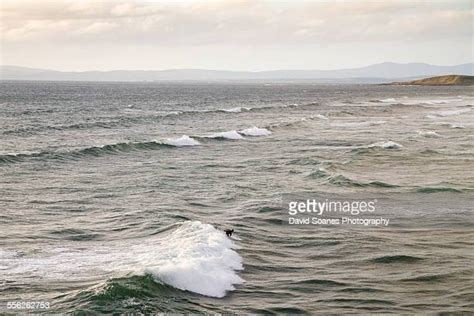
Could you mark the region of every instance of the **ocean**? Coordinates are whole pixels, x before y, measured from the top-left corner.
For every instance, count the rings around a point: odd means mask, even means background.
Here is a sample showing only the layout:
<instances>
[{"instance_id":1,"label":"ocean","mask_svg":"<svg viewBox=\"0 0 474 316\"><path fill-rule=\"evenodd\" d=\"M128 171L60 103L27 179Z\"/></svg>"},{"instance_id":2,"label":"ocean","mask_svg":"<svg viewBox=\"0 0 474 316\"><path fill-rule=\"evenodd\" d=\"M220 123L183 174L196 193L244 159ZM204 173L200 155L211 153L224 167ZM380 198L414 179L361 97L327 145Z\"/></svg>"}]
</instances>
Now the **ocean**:
<instances>
[{"instance_id":1,"label":"ocean","mask_svg":"<svg viewBox=\"0 0 474 316\"><path fill-rule=\"evenodd\" d=\"M370 85L318 85L307 83L178 83L30 82L1 81L0 102L0 313L146 313L327 314L385 314L474 313L474 93L470 87L429 87ZM389 220L388 225L362 221L354 224L288 223L290 201L316 198L320 200L375 200L378 204L371 218ZM360 214L336 213L335 218L364 219ZM230 227L236 231L229 239L222 230Z\"/></svg>"}]
</instances>

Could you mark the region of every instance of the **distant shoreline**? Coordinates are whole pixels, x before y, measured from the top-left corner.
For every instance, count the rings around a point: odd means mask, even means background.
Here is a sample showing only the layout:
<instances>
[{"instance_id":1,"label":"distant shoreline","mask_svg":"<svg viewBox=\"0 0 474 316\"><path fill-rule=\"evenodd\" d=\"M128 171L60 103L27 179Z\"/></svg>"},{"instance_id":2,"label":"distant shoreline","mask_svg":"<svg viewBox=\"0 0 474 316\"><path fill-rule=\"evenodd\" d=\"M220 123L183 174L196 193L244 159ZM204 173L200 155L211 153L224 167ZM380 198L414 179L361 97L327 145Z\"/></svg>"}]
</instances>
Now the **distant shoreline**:
<instances>
[{"instance_id":1,"label":"distant shoreline","mask_svg":"<svg viewBox=\"0 0 474 316\"><path fill-rule=\"evenodd\" d=\"M474 86L474 76L460 75L445 75L441 76L430 77L422 79L402 82L394 82L382 85L396 85L419 86Z\"/></svg>"}]
</instances>

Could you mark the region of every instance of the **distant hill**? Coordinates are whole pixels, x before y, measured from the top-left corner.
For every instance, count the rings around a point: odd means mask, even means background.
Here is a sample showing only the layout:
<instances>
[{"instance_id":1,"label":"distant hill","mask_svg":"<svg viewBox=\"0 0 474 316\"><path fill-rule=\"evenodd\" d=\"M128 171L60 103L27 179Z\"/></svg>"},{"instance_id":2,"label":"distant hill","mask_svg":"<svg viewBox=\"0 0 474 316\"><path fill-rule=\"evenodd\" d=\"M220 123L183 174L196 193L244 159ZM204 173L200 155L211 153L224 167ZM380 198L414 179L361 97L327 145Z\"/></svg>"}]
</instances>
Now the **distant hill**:
<instances>
[{"instance_id":1,"label":"distant hill","mask_svg":"<svg viewBox=\"0 0 474 316\"><path fill-rule=\"evenodd\" d=\"M410 63L404 64L388 62L357 68L330 70L281 70L252 72L244 71L211 70L195 69L148 70L125 70L68 72L12 66L0 66L0 80L37 80L60 81L175 81L183 80L204 81L311 81L325 83L387 83L399 79L418 79L423 77L445 75L454 73L462 75L474 75L474 63L451 66L438 66L421 63Z\"/></svg>"},{"instance_id":2,"label":"distant hill","mask_svg":"<svg viewBox=\"0 0 474 316\"><path fill-rule=\"evenodd\" d=\"M390 83L393 85L418 85L437 86L452 85L469 86L474 85L474 76L460 75L446 75L440 76L432 77L404 82L398 82Z\"/></svg>"}]
</instances>

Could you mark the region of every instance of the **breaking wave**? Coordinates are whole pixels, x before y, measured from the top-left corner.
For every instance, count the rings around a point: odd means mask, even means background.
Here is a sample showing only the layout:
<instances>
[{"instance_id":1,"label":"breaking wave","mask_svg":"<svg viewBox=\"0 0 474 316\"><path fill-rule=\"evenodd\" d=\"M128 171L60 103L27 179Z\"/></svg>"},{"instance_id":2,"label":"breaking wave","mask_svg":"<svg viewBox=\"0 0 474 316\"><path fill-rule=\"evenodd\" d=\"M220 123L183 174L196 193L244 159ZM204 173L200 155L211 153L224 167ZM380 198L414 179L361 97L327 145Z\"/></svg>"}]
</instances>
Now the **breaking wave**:
<instances>
[{"instance_id":1,"label":"breaking wave","mask_svg":"<svg viewBox=\"0 0 474 316\"><path fill-rule=\"evenodd\" d=\"M233 131L221 132L215 133L204 137L207 138L222 139L237 140L244 139L244 137L236 131L234 129Z\"/></svg>"},{"instance_id":2,"label":"breaking wave","mask_svg":"<svg viewBox=\"0 0 474 316\"><path fill-rule=\"evenodd\" d=\"M79 159L88 156L99 157L105 155L116 154L142 150L155 150L160 148L173 147L190 147L199 146L202 144L194 138L209 139L218 139L239 140L246 139L242 136L250 136L254 137L261 136L267 136L273 133L265 128L260 128L255 126L239 131L232 131L220 132L205 136L201 136L191 137L187 135L183 135L178 138L169 138L162 141L136 142L108 144L101 146L95 146L79 149L67 151L45 151L37 152L15 153L0 155L0 164L8 164L22 162L31 159L69 160Z\"/></svg>"},{"instance_id":3,"label":"breaking wave","mask_svg":"<svg viewBox=\"0 0 474 316\"><path fill-rule=\"evenodd\" d=\"M270 111L275 109L294 108L298 107L298 104L290 104L288 105L273 105L253 107L245 107L243 106L231 108L198 110L180 110L164 112L155 112L135 110L133 106L126 109L128 111L133 108L135 115L133 116L120 116L112 118L103 118L103 120L92 122L82 122L62 125L30 126L32 127L18 128L1 131L0 133L5 135L16 134L33 134L40 131L53 130L61 131L66 130L79 130L96 128L107 129L123 126L130 126L136 124L142 124L146 122L154 122L165 119L173 119L180 116L210 114L214 113L215 114L232 114L246 112L259 112ZM306 106L318 105L318 103L307 103Z\"/></svg>"},{"instance_id":4,"label":"breaking wave","mask_svg":"<svg viewBox=\"0 0 474 316\"><path fill-rule=\"evenodd\" d=\"M396 102L395 98L385 98L387 99L382 99L378 100L379 102L386 103Z\"/></svg>"},{"instance_id":5,"label":"breaking wave","mask_svg":"<svg viewBox=\"0 0 474 316\"><path fill-rule=\"evenodd\" d=\"M369 145L359 147L352 149L352 152L359 154L364 154L371 153L378 150L398 150L402 148L403 147L402 145L392 141L381 141L379 142L373 143Z\"/></svg>"},{"instance_id":6,"label":"breaking wave","mask_svg":"<svg viewBox=\"0 0 474 316\"><path fill-rule=\"evenodd\" d=\"M179 138L170 138L164 141L163 144L164 144L177 147L182 147L197 146L201 145L198 141L186 135L184 135Z\"/></svg>"},{"instance_id":7,"label":"breaking wave","mask_svg":"<svg viewBox=\"0 0 474 316\"><path fill-rule=\"evenodd\" d=\"M423 131L421 130L416 132L421 136L431 138L439 138L444 137L438 133L434 131Z\"/></svg>"},{"instance_id":8,"label":"breaking wave","mask_svg":"<svg viewBox=\"0 0 474 316\"><path fill-rule=\"evenodd\" d=\"M368 145L368 148L374 148L391 149L398 149L403 147L403 146L395 142L391 141L380 141L382 142L378 142Z\"/></svg>"},{"instance_id":9,"label":"breaking wave","mask_svg":"<svg viewBox=\"0 0 474 316\"><path fill-rule=\"evenodd\" d=\"M470 107L469 109L451 110L435 112L430 115L426 116L430 118L435 117L441 117L454 116L466 113L471 111Z\"/></svg>"},{"instance_id":10,"label":"breaking wave","mask_svg":"<svg viewBox=\"0 0 474 316\"><path fill-rule=\"evenodd\" d=\"M155 282L168 285L181 290L188 291L211 297L224 297L228 291L235 290L234 285L244 282L236 272L243 269L242 258L235 250L238 246L221 231L209 224L205 224L198 221L191 221L183 223L170 233L166 232L146 239L134 244L127 244L123 241L116 244L97 245L90 249L76 248L45 249L41 256L2 256L2 270L11 278L23 273L40 274L42 279L67 279L72 282L88 276L93 273L106 277L110 275L137 276L151 276Z\"/></svg>"},{"instance_id":11,"label":"breaking wave","mask_svg":"<svg viewBox=\"0 0 474 316\"><path fill-rule=\"evenodd\" d=\"M272 134L272 132L265 128L259 128L255 126L250 128L249 128L239 131L239 135L240 134L247 136L255 136L253 137L262 136L268 136Z\"/></svg>"},{"instance_id":12,"label":"breaking wave","mask_svg":"<svg viewBox=\"0 0 474 316\"><path fill-rule=\"evenodd\" d=\"M220 111L231 113L239 113L245 111L249 111L253 108L247 107L237 107L228 109L223 109Z\"/></svg>"},{"instance_id":13,"label":"breaking wave","mask_svg":"<svg viewBox=\"0 0 474 316\"><path fill-rule=\"evenodd\" d=\"M14 163L36 158L40 158L57 160L78 159L87 156L99 157L99 156L122 153L140 150L155 150L160 148L173 147L197 146L201 144L198 141L188 136L184 135L179 138L170 138L164 141L160 141L121 143L109 144L101 146L96 146L80 149L68 151L46 151L26 153L17 153L0 155L0 164Z\"/></svg>"},{"instance_id":14,"label":"breaking wave","mask_svg":"<svg viewBox=\"0 0 474 316\"><path fill-rule=\"evenodd\" d=\"M227 113L227 114L231 113L254 112L268 111L270 110L288 108L295 108L299 106L298 104L291 104L287 105L271 105L252 107L247 107L241 106L230 108L217 109L201 110L197 110L181 111L178 113L184 115L189 114L197 115L195 114L218 113ZM317 103L308 103L307 106L317 105Z\"/></svg>"},{"instance_id":15,"label":"breaking wave","mask_svg":"<svg viewBox=\"0 0 474 316\"><path fill-rule=\"evenodd\" d=\"M321 114L318 114L313 117L318 118L324 120L328 120L328 117L325 116ZM313 118L312 116L311 118Z\"/></svg>"}]
</instances>

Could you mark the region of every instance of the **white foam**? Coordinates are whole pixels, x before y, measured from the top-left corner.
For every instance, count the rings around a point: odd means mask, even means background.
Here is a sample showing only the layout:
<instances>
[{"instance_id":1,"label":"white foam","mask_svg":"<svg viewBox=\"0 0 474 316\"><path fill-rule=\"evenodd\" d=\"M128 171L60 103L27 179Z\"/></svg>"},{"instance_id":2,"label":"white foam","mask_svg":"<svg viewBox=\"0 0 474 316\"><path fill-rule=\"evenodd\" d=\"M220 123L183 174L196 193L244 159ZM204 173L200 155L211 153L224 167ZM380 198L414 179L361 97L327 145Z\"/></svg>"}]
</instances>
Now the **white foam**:
<instances>
[{"instance_id":1,"label":"white foam","mask_svg":"<svg viewBox=\"0 0 474 316\"><path fill-rule=\"evenodd\" d=\"M318 114L313 117L324 120L328 120L329 119L325 116L321 114Z\"/></svg>"},{"instance_id":2,"label":"white foam","mask_svg":"<svg viewBox=\"0 0 474 316\"><path fill-rule=\"evenodd\" d=\"M224 297L227 291L235 290L234 285L244 282L236 272L243 269L242 257L233 249L237 248L233 241L222 232L211 225L202 223L197 220L184 223L172 232L165 235L156 235L140 240L89 244L86 249L83 245L79 246L75 243L65 244L61 247L50 249L46 246L42 247L42 253L29 256L10 258L9 254L2 254L1 266L7 280L16 280L20 275L48 281L57 280L74 281L98 276L105 280L110 277L116 277L149 274L158 282L167 284L179 289L185 290L212 297Z\"/></svg>"},{"instance_id":3,"label":"white foam","mask_svg":"<svg viewBox=\"0 0 474 316\"><path fill-rule=\"evenodd\" d=\"M205 137L212 138L223 138L233 140L237 140L244 139L244 137L236 131L234 129L233 131L221 132L215 133Z\"/></svg>"},{"instance_id":4,"label":"white foam","mask_svg":"<svg viewBox=\"0 0 474 316\"><path fill-rule=\"evenodd\" d=\"M20 254L16 251L14 251L2 250L0 249L0 259L10 259L15 258Z\"/></svg>"},{"instance_id":5,"label":"white foam","mask_svg":"<svg viewBox=\"0 0 474 316\"><path fill-rule=\"evenodd\" d=\"M233 241L225 236L223 232L216 230L213 226L199 222L188 222L180 227L167 238L168 244L161 252L168 259L152 268L147 269L156 279L180 289L214 297L224 297L227 291L234 290L234 284L239 284L244 281L236 274L236 270L242 270L242 258L231 248L235 248Z\"/></svg>"},{"instance_id":6,"label":"white foam","mask_svg":"<svg viewBox=\"0 0 474 316\"><path fill-rule=\"evenodd\" d=\"M453 116L458 115L472 111L469 109L461 109L459 110L453 110L443 111L432 113L435 116L444 117L449 116Z\"/></svg>"},{"instance_id":7,"label":"white foam","mask_svg":"<svg viewBox=\"0 0 474 316\"><path fill-rule=\"evenodd\" d=\"M179 115L185 112L179 111L172 111L170 112L169 112L163 115L165 117L170 116L174 116Z\"/></svg>"},{"instance_id":8,"label":"white foam","mask_svg":"<svg viewBox=\"0 0 474 316\"><path fill-rule=\"evenodd\" d=\"M416 132L421 136L426 137L436 138L440 138L443 136L438 133L434 131L420 131L422 130Z\"/></svg>"},{"instance_id":9,"label":"white foam","mask_svg":"<svg viewBox=\"0 0 474 316\"><path fill-rule=\"evenodd\" d=\"M255 126L253 127L239 131L240 134L248 136L267 136L272 134L272 132L264 128L259 128Z\"/></svg>"},{"instance_id":10,"label":"white foam","mask_svg":"<svg viewBox=\"0 0 474 316\"><path fill-rule=\"evenodd\" d=\"M224 109L221 111L232 113L239 113L243 111L248 111L252 108L242 107L234 107L236 108Z\"/></svg>"},{"instance_id":11,"label":"white foam","mask_svg":"<svg viewBox=\"0 0 474 316\"><path fill-rule=\"evenodd\" d=\"M461 101L459 100L426 100L422 102L430 105L444 104L448 104L451 102Z\"/></svg>"},{"instance_id":12,"label":"white foam","mask_svg":"<svg viewBox=\"0 0 474 316\"><path fill-rule=\"evenodd\" d=\"M369 148L378 147L385 149L398 149L404 146L392 141L380 141L382 142L377 142L372 144L368 146Z\"/></svg>"},{"instance_id":13,"label":"white foam","mask_svg":"<svg viewBox=\"0 0 474 316\"><path fill-rule=\"evenodd\" d=\"M388 98L379 100L381 102L387 103L396 102L395 98Z\"/></svg>"},{"instance_id":14,"label":"white foam","mask_svg":"<svg viewBox=\"0 0 474 316\"><path fill-rule=\"evenodd\" d=\"M371 126L382 125L388 122L386 121L383 120L379 121L371 121L370 124Z\"/></svg>"},{"instance_id":15,"label":"white foam","mask_svg":"<svg viewBox=\"0 0 474 316\"><path fill-rule=\"evenodd\" d=\"M191 146L197 146L201 145L198 141L186 135L184 135L179 138L170 138L163 142L165 144L178 147Z\"/></svg>"},{"instance_id":16,"label":"white foam","mask_svg":"<svg viewBox=\"0 0 474 316\"><path fill-rule=\"evenodd\" d=\"M458 99L460 98L454 99L410 99L406 98L404 99L408 99L408 100L401 102L400 103L400 104L407 105L440 105L453 103L463 101L463 99Z\"/></svg>"}]
</instances>

